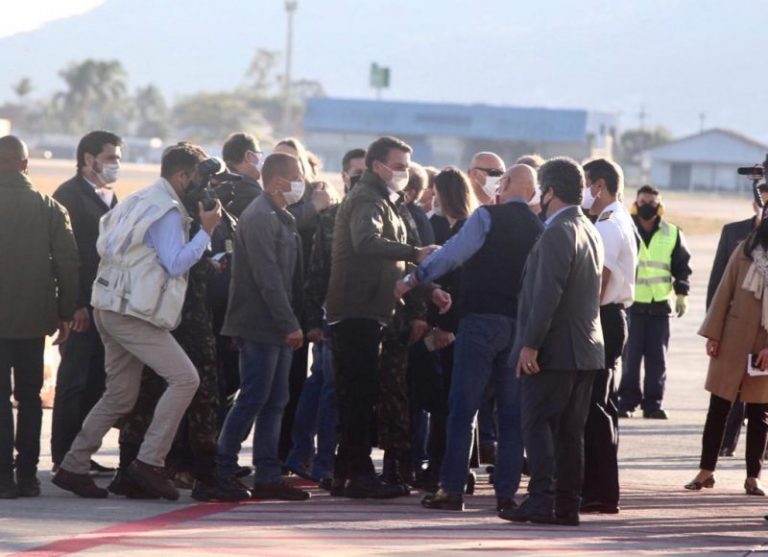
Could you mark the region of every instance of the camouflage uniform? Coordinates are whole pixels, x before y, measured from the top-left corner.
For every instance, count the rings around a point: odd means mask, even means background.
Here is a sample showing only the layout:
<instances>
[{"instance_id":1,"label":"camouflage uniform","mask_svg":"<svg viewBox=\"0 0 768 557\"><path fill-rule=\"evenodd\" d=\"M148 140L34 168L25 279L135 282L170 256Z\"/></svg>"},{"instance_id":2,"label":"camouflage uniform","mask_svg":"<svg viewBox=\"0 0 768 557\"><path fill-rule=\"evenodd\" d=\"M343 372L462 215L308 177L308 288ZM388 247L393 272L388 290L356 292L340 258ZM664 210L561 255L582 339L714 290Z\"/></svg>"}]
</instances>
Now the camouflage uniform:
<instances>
[{"instance_id":1,"label":"camouflage uniform","mask_svg":"<svg viewBox=\"0 0 768 557\"><path fill-rule=\"evenodd\" d=\"M197 368L200 379L200 385L185 415L168 458L167 467L175 469L185 469L207 483L212 481L215 470L214 460L218 433L219 389L215 340L207 297L207 281L213 269L209 258L203 258L190 269L187 290L182 312L181 324L172 334ZM120 467L125 468L135 457L154 413L154 409L166 386L166 382L146 366L143 373L139 397L133 410L121 423L120 444ZM191 462L181 462L178 457L187 453L193 454ZM186 443L190 450L185 452Z\"/></svg>"},{"instance_id":2,"label":"camouflage uniform","mask_svg":"<svg viewBox=\"0 0 768 557\"><path fill-rule=\"evenodd\" d=\"M406 304L397 304L392 319L383 332L382 347L380 359L380 392L378 408L378 445L396 459L409 460L405 455L411 448L409 389L407 375L410 340L410 322L416 319L426 319L427 307L420 290L407 295L405 299ZM407 242L418 248L421 244L416 224L404 203L398 201L397 206L399 213L405 224L407 232Z\"/></svg>"}]
</instances>

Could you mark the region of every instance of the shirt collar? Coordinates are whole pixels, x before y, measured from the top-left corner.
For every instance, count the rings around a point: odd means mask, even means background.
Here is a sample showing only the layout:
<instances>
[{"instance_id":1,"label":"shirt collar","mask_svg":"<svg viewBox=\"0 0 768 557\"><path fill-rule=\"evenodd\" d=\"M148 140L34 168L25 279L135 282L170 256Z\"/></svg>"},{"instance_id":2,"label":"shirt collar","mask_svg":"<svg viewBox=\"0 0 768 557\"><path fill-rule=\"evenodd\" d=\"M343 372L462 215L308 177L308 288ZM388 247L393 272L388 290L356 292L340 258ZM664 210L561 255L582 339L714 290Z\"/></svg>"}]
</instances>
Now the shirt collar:
<instances>
[{"instance_id":1,"label":"shirt collar","mask_svg":"<svg viewBox=\"0 0 768 557\"><path fill-rule=\"evenodd\" d=\"M618 200L615 200L615 201L605 207L602 211L598 217L598 219L604 215L605 213L616 212L620 211L622 207Z\"/></svg>"},{"instance_id":2,"label":"shirt collar","mask_svg":"<svg viewBox=\"0 0 768 557\"><path fill-rule=\"evenodd\" d=\"M566 205L558 210L546 219L545 224L547 227L553 222L555 218L563 212L576 206L574 205Z\"/></svg>"},{"instance_id":3,"label":"shirt collar","mask_svg":"<svg viewBox=\"0 0 768 557\"><path fill-rule=\"evenodd\" d=\"M516 203L523 204L527 206L528 205L528 201L527 201L521 197L512 197L503 202L503 204L507 204Z\"/></svg>"}]
</instances>

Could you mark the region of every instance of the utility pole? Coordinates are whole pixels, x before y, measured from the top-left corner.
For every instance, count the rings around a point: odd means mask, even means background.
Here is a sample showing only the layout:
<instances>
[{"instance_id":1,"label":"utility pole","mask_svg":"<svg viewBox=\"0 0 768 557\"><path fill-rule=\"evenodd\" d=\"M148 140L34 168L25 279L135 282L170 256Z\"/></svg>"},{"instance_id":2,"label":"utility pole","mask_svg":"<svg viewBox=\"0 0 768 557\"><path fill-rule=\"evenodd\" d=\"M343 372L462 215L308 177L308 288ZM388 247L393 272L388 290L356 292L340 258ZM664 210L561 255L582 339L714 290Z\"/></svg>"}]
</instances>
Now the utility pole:
<instances>
[{"instance_id":1,"label":"utility pole","mask_svg":"<svg viewBox=\"0 0 768 557\"><path fill-rule=\"evenodd\" d=\"M639 121L639 127L641 131L645 131L645 122L647 117L649 116L646 111L644 106L641 106L641 107L640 111L638 115Z\"/></svg>"},{"instance_id":2,"label":"utility pole","mask_svg":"<svg viewBox=\"0 0 768 557\"><path fill-rule=\"evenodd\" d=\"M285 6L287 17L287 29L285 59L284 89L283 93L284 97L284 102L282 124L283 131L288 135L292 134L291 113L292 93L291 88L292 78L291 74L293 42L293 17L298 5L298 0L285 0Z\"/></svg>"}]
</instances>

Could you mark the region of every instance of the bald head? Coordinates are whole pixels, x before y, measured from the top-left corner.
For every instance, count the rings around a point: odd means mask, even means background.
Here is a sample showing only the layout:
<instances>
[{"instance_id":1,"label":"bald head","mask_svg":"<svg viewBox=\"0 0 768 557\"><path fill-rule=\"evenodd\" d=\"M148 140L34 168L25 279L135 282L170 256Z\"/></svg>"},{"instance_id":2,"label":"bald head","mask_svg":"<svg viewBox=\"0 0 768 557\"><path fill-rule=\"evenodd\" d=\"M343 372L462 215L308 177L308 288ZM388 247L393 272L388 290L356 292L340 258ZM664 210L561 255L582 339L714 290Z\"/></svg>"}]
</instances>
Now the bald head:
<instances>
[{"instance_id":1,"label":"bald head","mask_svg":"<svg viewBox=\"0 0 768 557\"><path fill-rule=\"evenodd\" d=\"M5 172L24 172L27 167L28 152L25 143L15 136L9 135L0 138L0 171Z\"/></svg>"},{"instance_id":2,"label":"bald head","mask_svg":"<svg viewBox=\"0 0 768 557\"><path fill-rule=\"evenodd\" d=\"M535 170L526 164L515 164L506 171L500 182L499 193L499 198L502 203L512 198L520 198L529 201L534 195L537 184L537 178Z\"/></svg>"},{"instance_id":3,"label":"bald head","mask_svg":"<svg viewBox=\"0 0 768 557\"><path fill-rule=\"evenodd\" d=\"M495 189L497 180L504 172L506 168L503 160L497 154L490 152L479 152L473 156L468 173L475 196L480 203L484 205L493 204L495 201Z\"/></svg>"}]
</instances>

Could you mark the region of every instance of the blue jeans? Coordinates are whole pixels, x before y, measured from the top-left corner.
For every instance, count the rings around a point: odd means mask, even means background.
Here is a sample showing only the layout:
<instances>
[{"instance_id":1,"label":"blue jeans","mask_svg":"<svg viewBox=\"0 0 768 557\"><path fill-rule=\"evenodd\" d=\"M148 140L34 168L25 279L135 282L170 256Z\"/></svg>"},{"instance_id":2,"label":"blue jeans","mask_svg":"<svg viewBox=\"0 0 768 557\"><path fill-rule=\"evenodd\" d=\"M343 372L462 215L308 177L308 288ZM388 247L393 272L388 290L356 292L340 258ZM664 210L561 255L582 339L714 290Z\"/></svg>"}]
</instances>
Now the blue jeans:
<instances>
[{"instance_id":1,"label":"blue jeans","mask_svg":"<svg viewBox=\"0 0 768 557\"><path fill-rule=\"evenodd\" d=\"M281 463L278 458L278 446L283 412L289 397L288 380L292 357L292 351L288 346L255 342L239 339L240 355L240 390L235 401L226 418L219 436L216 461L218 478L225 480L233 478L237 468L237 462L242 443L255 420L253 443L253 463L255 467L255 482L268 483L279 481L281 473Z\"/></svg>"},{"instance_id":2,"label":"blue jeans","mask_svg":"<svg viewBox=\"0 0 768 557\"><path fill-rule=\"evenodd\" d=\"M329 341L313 344L313 363L310 376L305 382L294 418L292 433L293 446L286 460L287 465L296 469L303 470L312 458L311 477L318 481L324 478L331 477L336 445L336 411L335 388L332 353ZM317 444L316 451L314 442L315 434L317 435Z\"/></svg>"},{"instance_id":3,"label":"blue jeans","mask_svg":"<svg viewBox=\"0 0 768 557\"><path fill-rule=\"evenodd\" d=\"M475 418L483 401L487 386L491 382L495 390L498 416L498 446L494 487L497 497L512 497L518 489L522 470L523 452L520 406L520 381L515 376L513 366L508 362L515 335L515 318L493 314L469 314L460 320L454 351L454 364L450 392L446 450L441 472L440 485L450 495L463 494L468 473Z\"/></svg>"},{"instance_id":4,"label":"blue jeans","mask_svg":"<svg viewBox=\"0 0 768 557\"><path fill-rule=\"evenodd\" d=\"M669 317L634 313L630 313L628 317L629 327L627 342L624 353L622 373L619 390L619 411L634 411L639 405L644 412L652 412L661 408L666 383L666 357L670 336ZM642 361L646 370L642 388L641 390L640 370Z\"/></svg>"}]
</instances>

